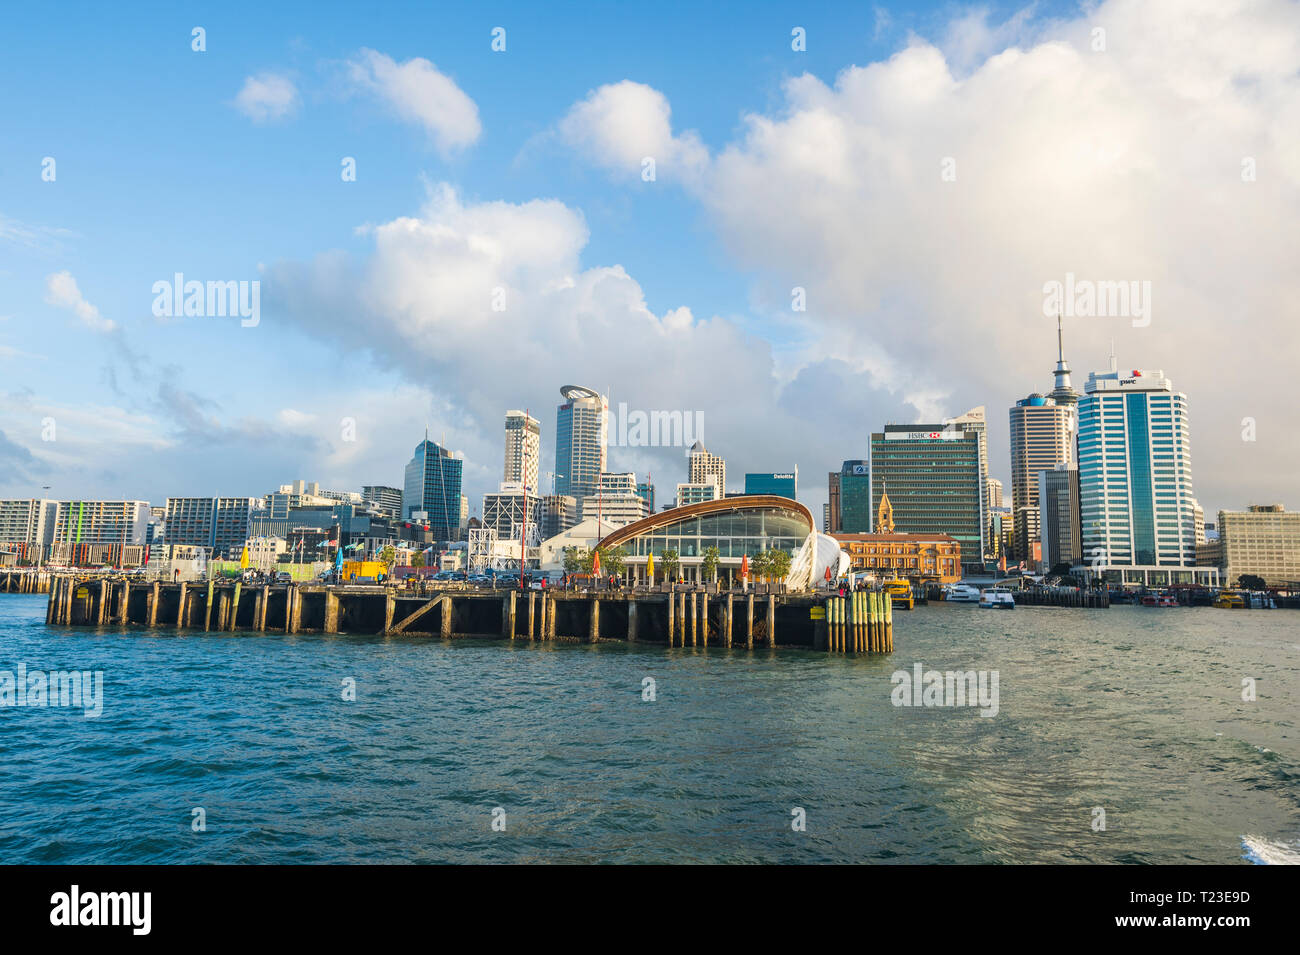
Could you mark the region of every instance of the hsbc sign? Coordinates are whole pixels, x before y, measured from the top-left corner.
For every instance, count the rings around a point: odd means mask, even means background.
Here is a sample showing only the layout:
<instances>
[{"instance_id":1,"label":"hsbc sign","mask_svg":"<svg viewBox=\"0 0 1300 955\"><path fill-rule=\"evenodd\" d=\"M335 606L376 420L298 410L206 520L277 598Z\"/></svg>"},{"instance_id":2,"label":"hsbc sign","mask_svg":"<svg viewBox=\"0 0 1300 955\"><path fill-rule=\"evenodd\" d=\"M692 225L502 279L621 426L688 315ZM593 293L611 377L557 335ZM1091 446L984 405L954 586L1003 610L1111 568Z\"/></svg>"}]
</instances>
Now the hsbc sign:
<instances>
[{"instance_id":1,"label":"hsbc sign","mask_svg":"<svg viewBox=\"0 0 1300 955\"><path fill-rule=\"evenodd\" d=\"M885 432L885 440L962 440L967 432L961 431L946 431Z\"/></svg>"}]
</instances>

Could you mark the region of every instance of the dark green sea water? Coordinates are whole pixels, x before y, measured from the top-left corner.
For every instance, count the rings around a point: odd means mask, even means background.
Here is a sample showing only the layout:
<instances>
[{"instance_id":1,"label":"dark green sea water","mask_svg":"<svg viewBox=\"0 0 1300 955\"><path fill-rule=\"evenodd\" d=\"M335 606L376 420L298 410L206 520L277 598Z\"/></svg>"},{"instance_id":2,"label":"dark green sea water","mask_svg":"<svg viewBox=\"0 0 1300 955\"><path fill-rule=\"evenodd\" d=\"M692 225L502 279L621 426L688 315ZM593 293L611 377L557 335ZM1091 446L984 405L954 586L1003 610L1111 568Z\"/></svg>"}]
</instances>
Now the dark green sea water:
<instances>
[{"instance_id":1,"label":"dark green sea water","mask_svg":"<svg viewBox=\"0 0 1300 955\"><path fill-rule=\"evenodd\" d=\"M79 709L0 707L0 857L11 863L312 862L900 862L931 863L1296 861L1300 856L1300 614L1290 611L1022 608L1008 612L939 604L896 615L896 653L886 658L846 658L811 652L391 639L369 636L294 637L46 628L43 596L0 595L0 670L103 670L104 715L86 720ZM986 719L970 708L904 708L891 705L891 674L919 662L927 669L998 670L999 713ZM791 831L794 807L806 811L806 832ZM1242 701L1242 679L1256 680L1256 701ZM192 831L193 808L205 810L207 831ZM656 701L641 699L646 676L656 680ZM356 680L356 702L341 699L346 679ZM1105 810L1106 831L1093 831L1094 808ZM505 832L491 828L494 807L504 810Z\"/></svg>"}]
</instances>

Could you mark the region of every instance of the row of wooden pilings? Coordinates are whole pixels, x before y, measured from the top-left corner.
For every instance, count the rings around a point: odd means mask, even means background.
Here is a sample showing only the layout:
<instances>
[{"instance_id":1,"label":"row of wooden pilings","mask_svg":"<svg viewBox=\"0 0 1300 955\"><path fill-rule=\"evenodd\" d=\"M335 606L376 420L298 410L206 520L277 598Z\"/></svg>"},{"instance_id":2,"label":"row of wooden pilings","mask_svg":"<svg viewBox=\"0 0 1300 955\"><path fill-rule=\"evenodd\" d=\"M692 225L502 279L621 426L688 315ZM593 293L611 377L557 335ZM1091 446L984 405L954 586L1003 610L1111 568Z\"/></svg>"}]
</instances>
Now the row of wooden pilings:
<instances>
[{"instance_id":1,"label":"row of wooden pilings","mask_svg":"<svg viewBox=\"0 0 1300 955\"><path fill-rule=\"evenodd\" d=\"M9 569L0 571L0 592L9 593L49 593L54 574L49 572L27 569L19 570Z\"/></svg>"},{"instance_id":2,"label":"row of wooden pilings","mask_svg":"<svg viewBox=\"0 0 1300 955\"><path fill-rule=\"evenodd\" d=\"M723 608L721 626L714 626L709 617L709 594L702 592L668 594L667 637L669 646L708 646L711 636L723 647L733 647L733 635L736 631L737 595L727 594L717 597ZM755 626L755 594L740 595L743 605L743 643L748 648L754 648L756 632L763 645L775 647L776 595L766 595L765 617ZM543 593L529 591L527 595L527 639L555 640L556 599ZM511 591L503 603L502 632L514 638L517 630L516 618L520 610L519 592ZM595 643L599 638L601 600L594 598L589 601L588 640ZM638 602L628 601L626 640L634 643L639 637Z\"/></svg>"},{"instance_id":3,"label":"row of wooden pilings","mask_svg":"<svg viewBox=\"0 0 1300 955\"><path fill-rule=\"evenodd\" d=\"M133 584L124 580L113 581L107 578L82 579L58 575L52 582L47 607L46 624L69 625L73 623L72 607L74 598L84 587L85 595L92 598L88 606L93 608L93 618L85 622L95 625L125 624L129 622L129 606ZM233 632L242 589L242 583L236 583L233 589L215 589L213 581L193 586L197 592L206 591L201 629ZM174 619L161 619L160 582L133 585L146 593L146 608L143 623L147 626L199 627L199 622L186 592L192 586L184 581L174 586L179 588L178 608ZM250 588L255 598L254 625L257 630L266 630L270 586L263 585ZM301 597L295 586L288 589L285 629L290 632L296 630L295 613L300 613Z\"/></svg>"},{"instance_id":4,"label":"row of wooden pilings","mask_svg":"<svg viewBox=\"0 0 1300 955\"><path fill-rule=\"evenodd\" d=\"M442 592L414 597L396 589L206 581L170 583L69 575L55 576L47 607L46 624L65 626L134 626L226 632L341 633L453 637L469 636L548 641L646 640L674 647L776 648L779 622L785 646L841 652L891 652L892 620L887 596L862 592L846 598L793 594L679 592L644 596L553 593L517 590L488 594Z\"/></svg>"},{"instance_id":5,"label":"row of wooden pilings","mask_svg":"<svg viewBox=\"0 0 1300 955\"><path fill-rule=\"evenodd\" d=\"M829 652L846 652L893 653L892 601L887 593L872 591L851 591L846 597L828 597L826 604L827 648Z\"/></svg>"}]
</instances>

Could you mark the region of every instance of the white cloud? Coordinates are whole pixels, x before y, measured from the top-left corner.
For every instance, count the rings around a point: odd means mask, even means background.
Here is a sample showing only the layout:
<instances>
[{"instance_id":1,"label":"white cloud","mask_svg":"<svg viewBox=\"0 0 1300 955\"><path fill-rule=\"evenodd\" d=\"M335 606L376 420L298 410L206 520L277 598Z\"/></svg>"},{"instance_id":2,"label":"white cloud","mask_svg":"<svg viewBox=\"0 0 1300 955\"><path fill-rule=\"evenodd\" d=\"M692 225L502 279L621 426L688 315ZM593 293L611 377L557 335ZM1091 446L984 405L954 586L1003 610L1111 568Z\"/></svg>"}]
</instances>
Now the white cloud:
<instances>
[{"instance_id":1,"label":"white cloud","mask_svg":"<svg viewBox=\"0 0 1300 955\"><path fill-rule=\"evenodd\" d=\"M235 99L234 106L255 122L262 123L284 120L298 110L300 102L299 93L293 81L284 75L268 71L247 77Z\"/></svg>"},{"instance_id":2,"label":"white cloud","mask_svg":"<svg viewBox=\"0 0 1300 955\"><path fill-rule=\"evenodd\" d=\"M83 323L95 331L110 332L116 327L114 322L103 317L98 308L86 300L79 289L76 281L69 271L65 270L46 276L47 293L45 299L47 303L72 310Z\"/></svg>"},{"instance_id":3,"label":"white cloud","mask_svg":"<svg viewBox=\"0 0 1300 955\"><path fill-rule=\"evenodd\" d=\"M677 135L672 132L670 104L662 93L644 84L626 80L593 90L586 99L574 105L559 124L559 133L564 141L596 163L618 174L618 178L641 176L643 160L648 157L655 160L656 177L667 174L682 179L694 179L707 163L709 155L696 134L690 131Z\"/></svg>"},{"instance_id":4,"label":"white cloud","mask_svg":"<svg viewBox=\"0 0 1300 955\"><path fill-rule=\"evenodd\" d=\"M938 47L919 39L886 61L846 68L830 85L809 74L790 78L778 108L746 115L742 136L715 156L689 188L705 208L735 262L755 276L753 304L763 312L799 319L806 333L804 357L831 354L880 371L887 384L954 413L983 402L995 421L1016 398L1051 386L1055 324L1043 314L1043 284L1072 272L1081 279L1152 282L1152 324L1140 329L1126 319L1067 319L1066 346L1080 387L1088 370L1102 368L1112 336L1123 365L1161 368L1192 398L1198 493L1205 503L1240 506L1248 495L1271 498L1286 491L1300 465L1298 446L1284 440L1286 387L1300 361L1300 272L1294 267L1300 232L1300 8L1293 4L1112 0L1074 20L1030 24L1022 12L999 26L978 12L953 23ZM583 115L605 117L583 140L594 160L608 166L630 112L584 110ZM637 121L645 142L666 140L667 104L643 92L651 118ZM993 473L1006 473L1006 427L991 429ZM1260 441L1242 443L1240 421L1249 415L1260 421ZM806 288L809 311L791 316L792 287ZM1268 343L1238 360L1232 356L1248 342ZM945 158L955 161L956 181L941 178ZM1243 160L1250 158L1259 174L1243 182ZM1096 27L1105 29L1105 50L1093 49ZM861 434L883 422L867 420Z\"/></svg>"},{"instance_id":5,"label":"white cloud","mask_svg":"<svg viewBox=\"0 0 1300 955\"><path fill-rule=\"evenodd\" d=\"M529 407L544 423L544 460L553 456L554 417L559 385L574 382L609 391L615 408L622 400L630 409L705 412L705 444L727 456L737 476L748 470L823 469L823 450L807 446L807 436L823 418L837 388L850 389L860 407L877 406L882 415L905 411L901 401L876 389L869 375L832 361L798 371L788 382L777 379L771 346L735 321L719 317L700 319L681 306L657 312L648 306L641 286L620 265L583 265L588 230L581 214L557 201L469 203L446 185L435 188L421 214L373 226L374 253L359 259L330 252L309 263L279 263L268 268L263 289L270 305L314 335L325 335L342 349L366 351L407 381L432 393L431 433L437 440L446 427L451 447L465 450L467 491L473 506L501 479L500 417L508 407ZM611 468L655 473L665 499L685 473L684 449L610 448ZM407 453L419 437L421 422L415 409L381 424ZM358 443L333 452L340 462L361 453L362 416L357 414ZM419 408L419 402L391 398L382 407ZM338 419L323 415L326 428Z\"/></svg>"},{"instance_id":6,"label":"white cloud","mask_svg":"<svg viewBox=\"0 0 1300 955\"><path fill-rule=\"evenodd\" d=\"M356 86L378 96L402 119L422 126L440 152L446 154L475 143L482 131L476 104L451 78L441 72L429 60L417 57L398 64L389 56L370 49L362 49L356 58L349 62L349 77Z\"/></svg>"}]
</instances>

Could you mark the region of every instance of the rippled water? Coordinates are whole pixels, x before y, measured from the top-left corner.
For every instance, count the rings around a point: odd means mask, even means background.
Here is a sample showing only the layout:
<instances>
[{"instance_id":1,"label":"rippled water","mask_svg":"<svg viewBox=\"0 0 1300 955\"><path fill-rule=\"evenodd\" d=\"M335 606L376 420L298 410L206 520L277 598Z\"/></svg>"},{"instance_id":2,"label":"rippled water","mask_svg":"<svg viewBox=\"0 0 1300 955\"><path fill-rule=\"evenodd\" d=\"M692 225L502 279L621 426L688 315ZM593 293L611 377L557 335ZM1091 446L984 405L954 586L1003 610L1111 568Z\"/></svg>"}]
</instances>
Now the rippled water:
<instances>
[{"instance_id":1,"label":"rippled water","mask_svg":"<svg viewBox=\"0 0 1300 955\"><path fill-rule=\"evenodd\" d=\"M1300 615L1289 611L1021 608L1009 613L940 603L897 615L893 657L853 659L799 651L672 649L646 645L539 644L346 636L217 635L44 627L44 596L0 596L0 668L103 670L104 715L86 720L80 710L0 707L0 856L9 862L69 863L458 861L550 862L1174 862L1294 861L1300 848ZM983 719L972 709L894 707L890 674L919 662L927 668L999 671L998 716ZM1256 678L1257 702L1241 700L1244 677ZM807 811L806 832L791 831L793 807ZM205 809L207 832L191 831L193 808ZM342 700L342 680L356 680L357 702ZM656 701L641 700L646 675L656 680ZM505 832L492 831L493 807L505 810ZM1105 809L1106 831L1093 831L1094 806Z\"/></svg>"}]
</instances>

